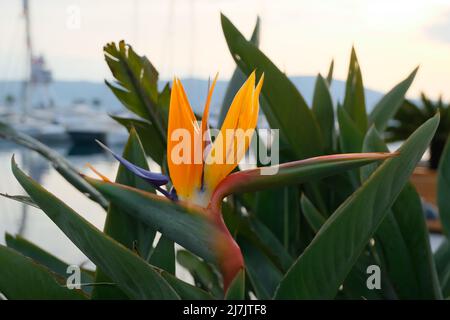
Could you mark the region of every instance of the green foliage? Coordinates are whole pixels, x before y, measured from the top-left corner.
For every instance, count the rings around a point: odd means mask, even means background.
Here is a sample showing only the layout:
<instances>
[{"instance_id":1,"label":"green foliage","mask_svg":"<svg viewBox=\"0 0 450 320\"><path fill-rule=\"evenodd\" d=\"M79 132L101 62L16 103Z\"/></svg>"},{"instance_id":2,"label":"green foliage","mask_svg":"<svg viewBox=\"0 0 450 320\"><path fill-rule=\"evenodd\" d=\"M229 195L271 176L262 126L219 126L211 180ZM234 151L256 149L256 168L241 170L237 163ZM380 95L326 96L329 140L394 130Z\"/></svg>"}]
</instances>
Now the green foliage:
<instances>
[{"instance_id":1,"label":"green foliage","mask_svg":"<svg viewBox=\"0 0 450 320\"><path fill-rule=\"evenodd\" d=\"M244 270L240 270L232 282L226 293L225 298L225 299L230 300L244 300L245 296L245 272Z\"/></svg>"},{"instance_id":2,"label":"green foliage","mask_svg":"<svg viewBox=\"0 0 450 320\"><path fill-rule=\"evenodd\" d=\"M112 203L108 209L104 229L104 233L131 250L135 250L143 257L147 257L151 251L153 242L156 232L155 230L144 225L133 219ZM147 160L140 141L135 130L132 129L127 143L124 148L123 157L128 160L148 170ZM115 182L151 192L154 192L153 188L146 182L132 174L124 167L120 165ZM127 296L113 284L109 286L98 286L94 288L93 294L93 298L100 299L123 299ZM99 268L94 282L112 282Z\"/></svg>"},{"instance_id":3,"label":"green foliage","mask_svg":"<svg viewBox=\"0 0 450 320\"><path fill-rule=\"evenodd\" d=\"M100 231L28 176L12 160L12 172L29 196L2 195L12 200L36 207L49 217L96 266L95 273L81 268L82 290L70 290L64 287L68 264L19 236L6 235L7 247L0 246L0 291L9 299L246 299L253 296L259 299L437 299L450 296L450 247L448 238L433 256L418 192L408 182L414 168L431 141L447 138L450 114L443 103L434 104L424 97L422 109L403 99L415 76L417 69L386 94L367 115L362 74L355 49L351 50L344 100L334 103L330 93L335 61L330 64L326 78L318 75L314 90L312 105L308 105L300 92L283 72L258 48L260 32L258 19L251 39L247 40L227 17L221 15L222 27L229 50L237 65L224 99L219 118L220 125L236 91L248 75L256 69L258 79L264 71L265 81L260 99L261 108L271 128L280 129L281 163L275 175L261 175L261 169L239 171L229 176L216 193L225 226L219 228L209 209L168 200L157 195L152 187L120 166L114 183L81 176L73 165L46 146L0 123L0 136L32 149L47 158L64 178L81 192L101 205L107 217L104 230ZM170 85L158 86L158 72L146 57L138 54L122 41L104 46L105 58L115 80L105 82L133 117L112 117L129 131L129 138L122 153L123 157L143 168L148 168L147 156L153 159L166 174L166 137ZM245 264L224 291L219 248L229 231L240 248ZM448 204L450 152L447 145L439 170L439 207L447 237L450 229ZM366 285L367 267L375 264L381 268L381 290L369 290ZM383 138L406 141L395 155L386 155L387 148ZM192 275L193 285L176 277L181 266ZM175 250L175 243L184 248ZM352 152L357 154L333 155Z\"/></svg>"},{"instance_id":4,"label":"green foliage","mask_svg":"<svg viewBox=\"0 0 450 320\"><path fill-rule=\"evenodd\" d=\"M425 150L435 131L439 122L439 118L435 117L413 134L399 151L400 155L383 163L360 189L356 192L333 213L332 218L328 219L312 242L290 269L281 282L276 294L276 298L283 298L330 299L335 297L340 286L379 225L383 220L398 194L406 183L416 164Z\"/></svg>"},{"instance_id":5,"label":"green foliage","mask_svg":"<svg viewBox=\"0 0 450 320\"><path fill-rule=\"evenodd\" d=\"M403 141L417 129L421 125L426 121L431 118L437 113L440 113L441 119L439 126L430 146L430 155L429 166L433 169L437 169L443 150L450 132L450 104L443 102L442 98L440 98L435 102L431 100L423 93L421 95L421 103L418 104L410 100L405 100L392 119L388 124L385 134L385 138L387 142ZM406 78L405 82L409 80ZM413 73L410 77L414 75Z\"/></svg>"},{"instance_id":6,"label":"green foliage","mask_svg":"<svg viewBox=\"0 0 450 320\"><path fill-rule=\"evenodd\" d=\"M16 251L0 245L0 263L2 272L0 274L0 291L9 299L41 299L76 300L85 299L86 297L80 290L72 290L65 288L63 279L53 273L48 269L29 258L24 256Z\"/></svg>"}]
</instances>

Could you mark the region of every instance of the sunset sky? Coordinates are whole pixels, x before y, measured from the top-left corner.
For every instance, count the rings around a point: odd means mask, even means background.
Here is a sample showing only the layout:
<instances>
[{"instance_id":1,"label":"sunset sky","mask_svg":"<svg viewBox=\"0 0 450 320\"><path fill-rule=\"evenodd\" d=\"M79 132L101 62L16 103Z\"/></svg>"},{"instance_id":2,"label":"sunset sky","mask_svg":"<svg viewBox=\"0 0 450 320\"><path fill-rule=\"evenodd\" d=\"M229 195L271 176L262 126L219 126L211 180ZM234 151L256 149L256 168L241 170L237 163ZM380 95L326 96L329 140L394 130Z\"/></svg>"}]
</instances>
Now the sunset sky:
<instances>
[{"instance_id":1,"label":"sunset sky","mask_svg":"<svg viewBox=\"0 0 450 320\"><path fill-rule=\"evenodd\" d=\"M408 96L415 97L422 90L435 99L441 92L446 99L450 99L450 1L438 0L324 0L320 1L304 0L280 1L258 0L94 0L30 0L34 43L37 52L45 55L56 79L101 81L110 74L103 60L102 45L109 41L124 39L135 47L138 52L147 55L160 71L162 78L170 78L175 74L182 77L192 76L206 78L219 70L221 79L227 79L235 68L220 27L220 12L224 12L246 36L250 35L257 16L261 16L261 48L287 75L314 75L320 72L325 73L331 59L335 58L336 78L345 79L351 46L355 45L362 68L365 85L373 89L385 91L401 80L419 64L420 70ZM17 79L23 76L24 43L23 22L21 15L21 0L0 0L0 79Z\"/></svg>"}]
</instances>

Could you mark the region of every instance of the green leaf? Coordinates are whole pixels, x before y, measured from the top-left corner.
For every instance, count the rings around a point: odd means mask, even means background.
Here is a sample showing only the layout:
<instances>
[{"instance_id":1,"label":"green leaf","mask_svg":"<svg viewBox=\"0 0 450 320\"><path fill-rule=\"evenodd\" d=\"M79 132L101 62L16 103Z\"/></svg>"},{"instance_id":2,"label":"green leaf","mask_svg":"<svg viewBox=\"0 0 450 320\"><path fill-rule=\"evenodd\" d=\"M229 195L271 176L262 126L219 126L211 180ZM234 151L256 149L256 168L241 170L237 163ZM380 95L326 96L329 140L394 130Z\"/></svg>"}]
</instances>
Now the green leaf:
<instances>
[{"instance_id":1,"label":"green leaf","mask_svg":"<svg viewBox=\"0 0 450 320\"><path fill-rule=\"evenodd\" d=\"M136 219L157 230L164 236L179 244L190 251L209 262L216 263L216 251L215 242L222 233L211 220L207 218L206 213L199 208L195 207L189 208L184 207L159 196L118 184L109 183L93 179L86 177L87 181L100 191L102 194L114 204L123 209L130 209L126 211Z\"/></svg>"},{"instance_id":2,"label":"green leaf","mask_svg":"<svg viewBox=\"0 0 450 320\"><path fill-rule=\"evenodd\" d=\"M161 236L157 244L148 261L153 265L167 271L171 274L175 274L175 250L173 241L163 236Z\"/></svg>"},{"instance_id":3,"label":"green leaf","mask_svg":"<svg viewBox=\"0 0 450 320\"><path fill-rule=\"evenodd\" d=\"M12 249L18 252L40 264L59 276L62 279L66 279L69 275L67 272L69 264L61 260L53 255L27 240L19 235L13 236L7 233L5 235L5 240L7 247ZM92 272L84 269L80 267L81 275L81 284L89 284L93 283L93 276ZM91 287L86 285L81 288L86 292L90 292Z\"/></svg>"},{"instance_id":4,"label":"green leaf","mask_svg":"<svg viewBox=\"0 0 450 320\"><path fill-rule=\"evenodd\" d=\"M381 137L378 130L372 125L365 136L362 148L363 152L388 152L389 150L386 144ZM363 181L367 180L370 176L377 168L380 165L376 163L373 163L361 168L361 180Z\"/></svg>"},{"instance_id":5,"label":"green leaf","mask_svg":"<svg viewBox=\"0 0 450 320\"><path fill-rule=\"evenodd\" d=\"M282 273L263 252L246 240L238 236L238 242L244 257L247 275L255 291L255 294L258 299L271 299L274 293L276 288L282 277Z\"/></svg>"},{"instance_id":6,"label":"green leaf","mask_svg":"<svg viewBox=\"0 0 450 320\"><path fill-rule=\"evenodd\" d=\"M320 128L324 143L325 151L330 154L334 148L335 128L334 111L332 98L326 80L319 74L316 80L313 98L312 110L316 118Z\"/></svg>"},{"instance_id":7,"label":"green leaf","mask_svg":"<svg viewBox=\"0 0 450 320\"><path fill-rule=\"evenodd\" d=\"M4 193L0 193L0 196L2 196L9 199L14 200L21 203L37 208L39 208L32 200L30 197L21 195L9 195Z\"/></svg>"},{"instance_id":8,"label":"green leaf","mask_svg":"<svg viewBox=\"0 0 450 320\"><path fill-rule=\"evenodd\" d=\"M358 61L354 47L352 47L349 67L344 100L343 107L355 124L361 134L365 133L367 129L367 117L365 103L365 98L364 89L361 72L360 66Z\"/></svg>"},{"instance_id":9,"label":"green leaf","mask_svg":"<svg viewBox=\"0 0 450 320\"><path fill-rule=\"evenodd\" d=\"M0 137L25 147L38 153L51 162L56 171L57 171L70 183L81 192L85 194L105 208L108 206L108 202L102 197L100 193L87 183L80 175L76 167L55 151L45 145L37 140L21 132L19 132L6 124L0 121Z\"/></svg>"},{"instance_id":10,"label":"green leaf","mask_svg":"<svg viewBox=\"0 0 450 320\"><path fill-rule=\"evenodd\" d=\"M430 245L428 232L420 198L416 189L408 182L399 195L377 231L376 238L380 245L386 264L385 269L400 299L435 299L441 297L440 290ZM364 152L385 151L388 149L373 125L367 134L364 145ZM365 172L367 178L370 172Z\"/></svg>"},{"instance_id":11,"label":"green leaf","mask_svg":"<svg viewBox=\"0 0 450 320\"><path fill-rule=\"evenodd\" d=\"M286 271L292 263L292 258L282 244L269 228L258 219L252 216L245 216L239 215L225 202L222 207L222 215L231 234L237 235L244 239L257 248L272 261L275 266L282 271Z\"/></svg>"},{"instance_id":12,"label":"green leaf","mask_svg":"<svg viewBox=\"0 0 450 320\"><path fill-rule=\"evenodd\" d=\"M217 126L219 128L221 127L231 104L236 94L240 88L244 84L246 77L241 70L237 67L234 72L228 84L223 100L218 119ZM252 43L257 47L259 46L260 32L260 19L258 16L250 41Z\"/></svg>"},{"instance_id":13,"label":"green leaf","mask_svg":"<svg viewBox=\"0 0 450 320\"><path fill-rule=\"evenodd\" d=\"M318 210L310 200L303 194L301 197L301 205L302 211L306 219L313 230L317 233L324 223L325 223L326 219Z\"/></svg>"},{"instance_id":14,"label":"green leaf","mask_svg":"<svg viewBox=\"0 0 450 320\"><path fill-rule=\"evenodd\" d=\"M197 257L188 251L184 250L178 250L177 253L177 259L178 263L189 271L194 279L196 285L212 293L215 297L219 298L223 297L223 293L218 276L209 264L201 260Z\"/></svg>"},{"instance_id":15,"label":"green leaf","mask_svg":"<svg viewBox=\"0 0 450 320\"><path fill-rule=\"evenodd\" d=\"M147 263L129 250L101 232L70 208L53 195L44 189L36 182L23 173L17 166L13 157L12 162L12 171L16 178L25 190L47 215L75 245L131 298L136 299L179 299L178 295L160 275Z\"/></svg>"},{"instance_id":16,"label":"green leaf","mask_svg":"<svg viewBox=\"0 0 450 320\"><path fill-rule=\"evenodd\" d=\"M74 300L87 299L80 290L75 289L71 290L65 287L65 280L39 264L17 252L0 244L0 263L1 267L0 278L0 291L6 298L11 300L16 299L37 299L42 300L46 299L51 300L55 299Z\"/></svg>"},{"instance_id":17,"label":"green leaf","mask_svg":"<svg viewBox=\"0 0 450 320\"><path fill-rule=\"evenodd\" d=\"M404 144L399 150L399 156L385 161L356 192L341 205L326 222L314 239L285 275L274 297L281 299L286 298L293 299L330 299L334 298L343 282L372 236L385 217L389 209L404 186L407 182L417 163L426 149L439 124L439 115L436 115L416 131Z\"/></svg>"},{"instance_id":18,"label":"green leaf","mask_svg":"<svg viewBox=\"0 0 450 320\"><path fill-rule=\"evenodd\" d=\"M255 209L255 213L258 220L265 224L277 237L287 251L290 252L290 247L298 240L299 232L299 209L298 196L299 192L298 187L294 186L289 187L283 187L261 191L256 194ZM276 212L279 214L274 214Z\"/></svg>"},{"instance_id":19,"label":"green leaf","mask_svg":"<svg viewBox=\"0 0 450 320\"><path fill-rule=\"evenodd\" d=\"M405 242L411 260L410 264L414 272L418 286L418 295L413 297L411 292L406 292L407 289L405 285L405 291L408 295L408 298L421 299L438 299L442 298L440 291L436 269L431 249L428 231L419 194L409 182L399 195L392 208L393 213Z\"/></svg>"},{"instance_id":20,"label":"green leaf","mask_svg":"<svg viewBox=\"0 0 450 320\"><path fill-rule=\"evenodd\" d=\"M145 259L151 250L156 231L136 221L123 211L127 209L118 208L115 204L111 204L108 209L103 232L130 250L136 250ZM123 157L129 161L143 168L148 170L148 165L144 151L138 136L135 130L131 128L129 137L123 152ZM155 192L152 186L132 173L122 165L120 165L117 173L116 182L150 192ZM92 299L125 299L126 295L115 285L107 286L96 286L93 291ZM97 269L96 279L95 282L100 283L110 283L111 281L102 270Z\"/></svg>"},{"instance_id":21,"label":"green leaf","mask_svg":"<svg viewBox=\"0 0 450 320\"><path fill-rule=\"evenodd\" d=\"M107 85L126 108L155 125L156 130L160 139L165 143L166 139L166 127L163 118L162 111L158 106L158 92L157 87L158 73L154 67L146 57L137 55L130 45L126 45L124 41L120 41L117 46L114 42L106 44L103 49L105 59L116 81L115 85L105 80Z\"/></svg>"},{"instance_id":22,"label":"green leaf","mask_svg":"<svg viewBox=\"0 0 450 320\"><path fill-rule=\"evenodd\" d=\"M341 152L361 152L364 136L363 134L355 123L351 118L347 111L342 107L338 105L337 111L339 128L340 130L339 134L340 148Z\"/></svg>"},{"instance_id":23,"label":"green leaf","mask_svg":"<svg viewBox=\"0 0 450 320\"><path fill-rule=\"evenodd\" d=\"M225 299L228 300L244 300L245 298L245 271L241 269L231 283L226 293Z\"/></svg>"},{"instance_id":24,"label":"green leaf","mask_svg":"<svg viewBox=\"0 0 450 320\"><path fill-rule=\"evenodd\" d=\"M440 219L446 236L450 239L450 203L449 199L450 195L450 139L447 139L446 144L441 156L438 169L437 198L439 210Z\"/></svg>"},{"instance_id":25,"label":"green leaf","mask_svg":"<svg viewBox=\"0 0 450 320\"><path fill-rule=\"evenodd\" d=\"M297 158L305 158L317 155L323 153L323 142L321 139L319 126L312 112L308 107L304 99L298 91L293 83L260 51L256 45L246 39L223 14L221 17L223 31L230 51L233 58L242 72L249 76L255 69L259 76L263 71L265 75L264 84L262 90L262 95L267 103L262 103L261 106L271 127L280 129L280 134L289 144ZM302 119L302 125L298 126L298 119Z\"/></svg>"},{"instance_id":26,"label":"green leaf","mask_svg":"<svg viewBox=\"0 0 450 320\"><path fill-rule=\"evenodd\" d=\"M369 116L369 124L373 124L381 132L383 132L387 125L389 120L395 115L403 103L405 94L409 88L413 81L418 69L418 67L413 70L413 71L407 78L398 84L385 95L382 98L374 107L371 112Z\"/></svg>"},{"instance_id":27,"label":"green leaf","mask_svg":"<svg viewBox=\"0 0 450 320\"><path fill-rule=\"evenodd\" d=\"M328 74L327 73L327 78L326 78L328 86L331 86L332 81L333 77L334 64L334 60L332 60L330 64Z\"/></svg>"},{"instance_id":28,"label":"green leaf","mask_svg":"<svg viewBox=\"0 0 450 320\"><path fill-rule=\"evenodd\" d=\"M369 243L365 248L359 257L344 281L342 291L339 291L339 294L337 298L355 299L362 300L360 299L369 300L380 300L385 299L390 300L397 299L397 296L392 291L392 287L388 281L387 281L383 266L378 259L375 259L374 249ZM367 280L369 276L367 272L367 267L371 265L376 265L380 266L381 272L380 278L381 286L381 290L369 290L367 286Z\"/></svg>"},{"instance_id":29,"label":"green leaf","mask_svg":"<svg viewBox=\"0 0 450 320\"><path fill-rule=\"evenodd\" d=\"M160 165L164 164L163 163L166 151L166 146L161 140L156 138L158 134L154 125L150 122L142 119L126 118L119 117L115 116L111 116L113 119L125 127L126 127L129 132L134 129L135 129L140 139L146 153L156 162Z\"/></svg>"},{"instance_id":30,"label":"green leaf","mask_svg":"<svg viewBox=\"0 0 450 320\"><path fill-rule=\"evenodd\" d=\"M155 268L156 270L160 272L161 276L168 282L177 293L181 299L186 300L212 300L215 298L205 291L181 280L177 278L173 275L161 269Z\"/></svg>"},{"instance_id":31,"label":"green leaf","mask_svg":"<svg viewBox=\"0 0 450 320\"><path fill-rule=\"evenodd\" d=\"M436 263L436 266L440 284L442 291L443 296L446 298L450 297L450 243L446 238L434 254L434 259Z\"/></svg>"}]
</instances>

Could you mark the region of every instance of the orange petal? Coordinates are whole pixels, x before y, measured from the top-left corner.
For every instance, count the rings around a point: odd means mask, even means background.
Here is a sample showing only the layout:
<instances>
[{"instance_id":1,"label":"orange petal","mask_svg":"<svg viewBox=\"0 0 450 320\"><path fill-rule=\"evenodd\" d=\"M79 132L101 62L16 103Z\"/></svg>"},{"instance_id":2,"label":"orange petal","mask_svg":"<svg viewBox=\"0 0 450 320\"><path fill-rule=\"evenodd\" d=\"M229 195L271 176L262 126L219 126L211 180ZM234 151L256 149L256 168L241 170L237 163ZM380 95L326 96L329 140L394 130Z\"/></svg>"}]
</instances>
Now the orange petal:
<instances>
[{"instance_id":1,"label":"orange petal","mask_svg":"<svg viewBox=\"0 0 450 320\"><path fill-rule=\"evenodd\" d=\"M97 170L89 163L87 163L84 165L90 169L105 182L111 182L111 180L107 177L102 174Z\"/></svg>"},{"instance_id":2,"label":"orange petal","mask_svg":"<svg viewBox=\"0 0 450 320\"><path fill-rule=\"evenodd\" d=\"M205 141L208 128L208 124L209 112L210 105L212 94L214 90L216 82L218 77L218 72L215 77L209 90L209 92L206 101L202 118L201 126L202 140L202 148L201 146L202 154L202 160L203 158L203 153L205 148L206 142L207 141Z\"/></svg>"},{"instance_id":3,"label":"orange petal","mask_svg":"<svg viewBox=\"0 0 450 320\"><path fill-rule=\"evenodd\" d=\"M215 141L213 145L204 168L205 183L210 190L213 190L217 184L235 168L244 155L249 145L251 136L246 136L246 129L254 130L258 115L258 107L254 104L258 102L257 98L263 82L260 81L257 88L258 92L256 95L255 84L255 72L253 72L237 93L232 103L222 126L219 137ZM211 163L213 156L220 163ZM238 129L244 130L239 134Z\"/></svg>"},{"instance_id":4,"label":"orange petal","mask_svg":"<svg viewBox=\"0 0 450 320\"><path fill-rule=\"evenodd\" d=\"M167 152L167 160L171 179L178 195L182 198L189 199L192 195L194 190L199 187L201 183L202 167L201 160L195 163L195 152L201 152L199 143L201 143L200 136L200 130L182 85L178 79L174 79L170 102L169 113ZM178 132L177 129L184 129Z\"/></svg>"}]
</instances>

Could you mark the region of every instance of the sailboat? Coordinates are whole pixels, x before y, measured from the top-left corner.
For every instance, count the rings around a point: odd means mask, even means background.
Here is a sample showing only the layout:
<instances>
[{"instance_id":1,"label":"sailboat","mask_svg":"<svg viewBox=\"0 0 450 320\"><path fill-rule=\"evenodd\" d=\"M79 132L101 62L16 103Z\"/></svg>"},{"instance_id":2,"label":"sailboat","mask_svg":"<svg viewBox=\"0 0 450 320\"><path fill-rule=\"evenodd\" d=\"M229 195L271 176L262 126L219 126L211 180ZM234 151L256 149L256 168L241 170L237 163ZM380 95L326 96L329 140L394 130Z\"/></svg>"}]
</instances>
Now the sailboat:
<instances>
[{"instance_id":1,"label":"sailboat","mask_svg":"<svg viewBox=\"0 0 450 320\"><path fill-rule=\"evenodd\" d=\"M0 121L6 123L18 131L23 132L40 140L48 142L57 142L67 140L68 136L64 127L56 121L54 112L55 108L49 94L48 88L52 81L52 74L46 65L45 57L35 55L32 42L29 4L29 0L23 0L23 15L25 26L26 58L25 64L26 70L26 75L22 85L21 102L21 110L2 109L0 116ZM38 98L37 93L42 93Z\"/></svg>"},{"instance_id":2,"label":"sailboat","mask_svg":"<svg viewBox=\"0 0 450 320\"><path fill-rule=\"evenodd\" d=\"M127 135L125 129L108 116L106 110L96 109L86 104L73 104L70 108L56 107L50 93L50 87L53 81L52 72L47 66L44 55L36 55L34 51L31 25L29 0L23 0L22 5L25 28L26 58L24 62L26 67L26 75L22 85L21 100L21 109L0 108L0 121L6 123L15 129L47 143L68 142L78 145L93 143L96 139L110 144L125 142Z\"/></svg>"}]
</instances>

